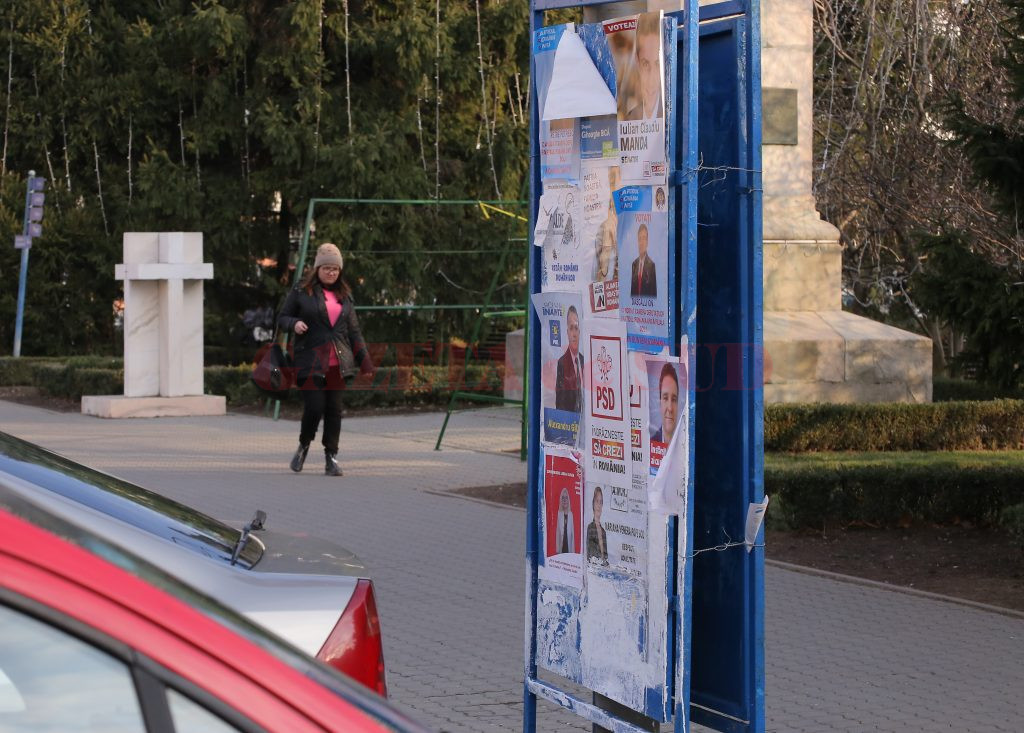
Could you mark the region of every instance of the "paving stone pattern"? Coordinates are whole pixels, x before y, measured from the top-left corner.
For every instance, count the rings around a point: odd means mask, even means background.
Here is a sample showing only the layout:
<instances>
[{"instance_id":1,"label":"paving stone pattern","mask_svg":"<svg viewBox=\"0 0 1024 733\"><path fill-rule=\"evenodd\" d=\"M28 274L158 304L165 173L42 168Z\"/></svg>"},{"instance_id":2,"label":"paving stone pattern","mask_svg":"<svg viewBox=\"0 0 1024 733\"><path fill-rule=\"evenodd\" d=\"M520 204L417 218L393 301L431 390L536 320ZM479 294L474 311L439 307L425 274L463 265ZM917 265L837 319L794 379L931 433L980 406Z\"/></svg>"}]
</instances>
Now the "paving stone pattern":
<instances>
[{"instance_id":1,"label":"paving stone pattern","mask_svg":"<svg viewBox=\"0 0 1024 733\"><path fill-rule=\"evenodd\" d=\"M298 423L251 416L106 420L0 402L0 429L158 491L239 526L258 508L267 511L269 527L318 535L337 541L359 554L373 571L384 633L392 701L435 729L457 733L521 730L525 586L524 511L447 494L453 488L525 480L525 466L518 459L518 413L510 409L455 414L442 452L432 450L443 415L427 414L345 419L340 453L346 476L335 480L322 475L322 452L314 445L303 473L295 476L286 466L297 441ZM1017 731L1024 712L1024 617L998 614L956 604L769 566L766 581L767 730L780 732L865 731ZM541 701L538 716L539 731L590 730L589 724Z\"/></svg>"}]
</instances>

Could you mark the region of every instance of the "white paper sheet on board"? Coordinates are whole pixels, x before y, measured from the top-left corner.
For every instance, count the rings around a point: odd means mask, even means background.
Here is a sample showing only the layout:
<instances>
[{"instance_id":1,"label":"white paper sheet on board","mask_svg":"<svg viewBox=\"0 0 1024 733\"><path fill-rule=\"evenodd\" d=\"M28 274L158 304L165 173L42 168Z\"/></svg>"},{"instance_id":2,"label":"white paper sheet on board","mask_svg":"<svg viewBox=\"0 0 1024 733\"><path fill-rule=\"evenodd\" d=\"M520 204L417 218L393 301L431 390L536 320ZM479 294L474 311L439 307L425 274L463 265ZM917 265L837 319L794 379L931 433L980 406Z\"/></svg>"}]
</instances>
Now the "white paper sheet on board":
<instances>
[{"instance_id":1,"label":"white paper sheet on board","mask_svg":"<svg viewBox=\"0 0 1024 733\"><path fill-rule=\"evenodd\" d=\"M610 115L616 113L616 101L576 32L566 32L561 35L555 54L552 76L548 86L542 113L542 121L589 116Z\"/></svg>"}]
</instances>

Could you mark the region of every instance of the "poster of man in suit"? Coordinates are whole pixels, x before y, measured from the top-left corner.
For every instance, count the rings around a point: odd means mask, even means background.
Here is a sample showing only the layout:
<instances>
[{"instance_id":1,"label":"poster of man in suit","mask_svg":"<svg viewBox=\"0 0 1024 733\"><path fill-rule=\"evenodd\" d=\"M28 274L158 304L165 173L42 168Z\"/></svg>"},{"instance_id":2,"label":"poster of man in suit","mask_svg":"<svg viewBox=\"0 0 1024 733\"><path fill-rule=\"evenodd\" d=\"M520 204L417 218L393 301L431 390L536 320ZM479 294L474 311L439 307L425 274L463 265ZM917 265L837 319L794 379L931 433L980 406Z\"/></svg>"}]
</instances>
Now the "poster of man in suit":
<instances>
[{"instance_id":1,"label":"poster of man in suit","mask_svg":"<svg viewBox=\"0 0 1024 733\"><path fill-rule=\"evenodd\" d=\"M636 232L638 255L633 261L631 267L631 274L630 297L657 297L657 284L656 267L652 259L648 256L649 240L649 229L646 223L640 223Z\"/></svg>"},{"instance_id":2,"label":"poster of man in suit","mask_svg":"<svg viewBox=\"0 0 1024 733\"><path fill-rule=\"evenodd\" d=\"M653 186L625 186L615 193L616 209L618 213L618 258L621 263L630 263L628 291L625 284L625 273L621 273L623 296L619 304L619 318L627 324L628 346L631 350L659 354L668 344L669 335L668 290L668 210L657 211L653 199Z\"/></svg>"},{"instance_id":3,"label":"poster of man in suit","mask_svg":"<svg viewBox=\"0 0 1024 733\"><path fill-rule=\"evenodd\" d=\"M566 292L546 292L533 295L533 302L541 330L541 401L542 439L545 443L574 447L580 445L582 424L586 413L587 398L586 389L586 359L582 349L584 320L582 316L581 294Z\"/></svg>"}]
</instances>

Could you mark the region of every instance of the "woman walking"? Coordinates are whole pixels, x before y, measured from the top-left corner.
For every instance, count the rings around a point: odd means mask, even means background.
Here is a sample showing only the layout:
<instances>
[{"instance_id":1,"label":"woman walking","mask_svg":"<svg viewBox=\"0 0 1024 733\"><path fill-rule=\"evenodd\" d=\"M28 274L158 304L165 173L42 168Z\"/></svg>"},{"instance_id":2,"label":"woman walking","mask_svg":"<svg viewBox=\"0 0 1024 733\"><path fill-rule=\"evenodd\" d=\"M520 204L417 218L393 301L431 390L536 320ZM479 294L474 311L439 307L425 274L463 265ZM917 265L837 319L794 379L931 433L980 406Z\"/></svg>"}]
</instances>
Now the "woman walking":
<instances>
[{"instance_id":1,"label":"woman walking","mask_svg":"<svg viewBox=\"0 0 1024 733\"><path fill-rule=\"evenodd\" d=\"M325 451L325 474L332 476L342 476L342 470L337 460L341 423L341 392L358 371L371 372L373 368L356 316L349 286L341 277L343 258L337 246L331 243L323 243L318 249L313 265L297 288L291 291L285 301L278 319L278 327L294 332L294 362L297 373L297 385L302 395L304 405L298 447L289 466L295 472L301 472L310 445L323 419L322 443Z\"/></svg>"}]
</instances>

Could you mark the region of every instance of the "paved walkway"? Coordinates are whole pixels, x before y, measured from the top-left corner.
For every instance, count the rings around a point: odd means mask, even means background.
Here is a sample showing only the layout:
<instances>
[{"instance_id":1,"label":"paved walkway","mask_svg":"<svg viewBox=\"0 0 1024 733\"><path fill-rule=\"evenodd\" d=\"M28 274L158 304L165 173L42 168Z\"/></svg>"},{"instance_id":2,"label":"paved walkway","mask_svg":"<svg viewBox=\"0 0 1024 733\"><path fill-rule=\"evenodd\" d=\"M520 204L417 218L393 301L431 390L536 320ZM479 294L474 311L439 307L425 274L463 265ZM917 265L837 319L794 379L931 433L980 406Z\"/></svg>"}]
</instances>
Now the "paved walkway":
<instances>
[{"instance_id":1,"label":"paved walkway","mask_svg":"<svg viewBox=\"0 0 1024 733\"><path fill-rule=\"evenodd\" d=\"M346 476L332 480L318 473L320 454L311 451L306 473L294 475L286 467L297 439L298 423L250 416L109 420L53 412L0 401L0 429L161 492L229 522L242 523L258 508L266 510L270 527L321 535L344 544L365 559L375 575L393 701L430 726L457 733L521 729L524 607L524 511L453 496L451 488L525 480L525 467L518 459L518 413L508 408L461 413L453 417L443 452L432 451L442 416L431 414L346 419L343 429L341 454ZM1024 618L770 566L767 571L767 718L769 731L972 731L1018 731L1024 714ZM542 702L538 715L540 731L590 730L584 722Z\"/></svg>"}]
</instances>

